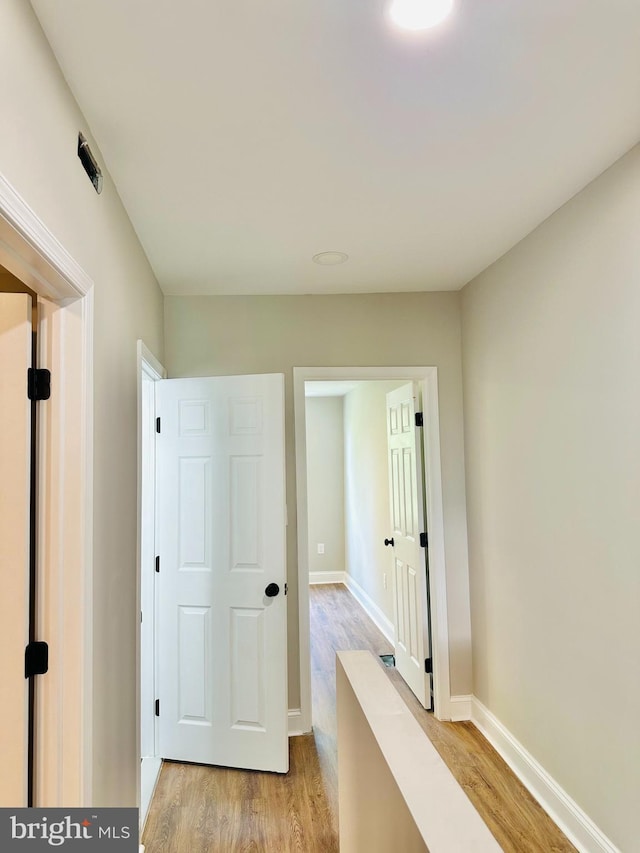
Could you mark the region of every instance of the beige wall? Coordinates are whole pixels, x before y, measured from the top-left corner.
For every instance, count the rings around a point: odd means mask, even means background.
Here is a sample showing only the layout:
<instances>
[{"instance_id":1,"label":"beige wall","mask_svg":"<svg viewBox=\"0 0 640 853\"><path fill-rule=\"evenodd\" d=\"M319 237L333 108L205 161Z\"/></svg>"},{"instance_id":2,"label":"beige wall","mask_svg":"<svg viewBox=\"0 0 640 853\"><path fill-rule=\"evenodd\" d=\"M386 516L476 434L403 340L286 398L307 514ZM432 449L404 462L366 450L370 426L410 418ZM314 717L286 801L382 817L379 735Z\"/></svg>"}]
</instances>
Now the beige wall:
<instances>
[{"instance_id":1,"label":"beige wall","mask_svg":"<svg viewBox=\"0 0 640 853\"><path fill-rule=\"evenodd\" d=\"M0 135L0 171L95 282L94 401L95 434L93 666L94 690L94 805L134 805L137 753L135 745L136 518L136 339L141 336L156 354L162 358L162 295L96 147L92 144L105 173L103 193L97 196L76 155L78 130L88 134L88 128L54 60L29 4L23 0L4 0L0 5L0 97L3 131Z\"/></svg>"},{"instance_id":2,"label":"beige wall","mask_svg":"<svg viewBox=\"0 0 640 853\"><path fill-rule=\"evenodd\" d=\"M459 293L424 293L345 296L201 297L166 297L165 306L166 366L171 377L261 372L285 373L287 493L289 527L287 533L289 587L290 708L299 707L299 674L297 588L297 539L292 366L309 366L434 365L438 367L441 428L444 515L451 656L452 692L463 694L471 691L462 408Z\"/></svg>"},{"instance_id":3,"label":"beige wall","mask_svg":"<svg viewBox=\"0 0 640 853\"><path fill-rule=\"evenodd\" d=\"M391 535L386 415L386 393L403 384L396 381L361 382L346 395L344 406L345 460L345 490L347 545L347 570L389 620L394 623L393 582L393 550L384 546L384 539ZM385 573L387 577L386 590L383 582Z\"/></svg>"},{"instance_id":4,"label":"beige wall","mask_svg":"<svg viewBox=\"0 0 640 853\"><path fill-rule=\"evenodd\" d=\"M640 649L640 540L638 536L640 465L640 147L633 150L462 291L466 454L475 693L622 851L638 850L637 809L640 784L640 680L637 675Z\"/></svg>"},{"instance_id":5,"label":"beige wall","mask_svg":"<svg viewBox=\"0 0 640 853\"><path fill-rule=\"evenodd\" d=\"M345 568L344 457L343 397L308 397L306 401L307 479L309 554L309 572L342 572ZM324 554L318 554L317 543L325 544Z\"/></svg>"}]
</instances>

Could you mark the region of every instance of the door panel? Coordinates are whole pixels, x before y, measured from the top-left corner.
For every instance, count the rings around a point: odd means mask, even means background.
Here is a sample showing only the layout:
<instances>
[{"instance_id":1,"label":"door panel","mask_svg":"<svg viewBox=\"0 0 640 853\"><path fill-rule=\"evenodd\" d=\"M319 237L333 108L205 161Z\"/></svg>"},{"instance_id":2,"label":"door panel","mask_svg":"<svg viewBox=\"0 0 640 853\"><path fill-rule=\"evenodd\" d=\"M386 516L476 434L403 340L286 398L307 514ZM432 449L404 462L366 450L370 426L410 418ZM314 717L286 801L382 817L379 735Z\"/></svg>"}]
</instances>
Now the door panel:
<instances>
[{"instance_id":1,"label":"door panel","mask_svg":"<svg viewBox=\"0 0 640 853\"><path fill-rule=\"evenodd\" d=\"M284 441L283 378L280 374L159 381L156 387L161 429L157 444L158 474L158 520L160 535L159 614L160 672L160 750L162 757L201 763L286 772L288 768L288 718L286 652ZM264 591L271 582L278 583L280 594L269 598Z\"/></svg>"},{"instance_id":2,"label":"door panel","mask_svg":"<svg viewBox=\"0 0 640 853\"><path fill-rule=\"evenodd\" d=\"M387 394L387 424L390 494L390 517L392 528L394 559L394 600L396 639L395 656L397 669L425 708L431 708L431 677L425 673L425 659L430 657L429 640L426 549L420 546L420 533L425 531L421 441L415 423L417 388L413 382Z\"/></svg>"},{"instance_id":3,"label":"door panel","mask_svg":"<svg viewBox=\"0 0 640 853\"><path fill-rule=\"evenodd\" d=\"M25 649L29 641L29 575L31 410L26 387L27 371L31 364L31 298L26 294L0 293L0 583L2 591L0 603L0 707L2 711L2 723L0 727L0 754L2 758L2 772L0 776L0 807L27 806L28 684L24 672Z\"/></svg>"}]
</instances>

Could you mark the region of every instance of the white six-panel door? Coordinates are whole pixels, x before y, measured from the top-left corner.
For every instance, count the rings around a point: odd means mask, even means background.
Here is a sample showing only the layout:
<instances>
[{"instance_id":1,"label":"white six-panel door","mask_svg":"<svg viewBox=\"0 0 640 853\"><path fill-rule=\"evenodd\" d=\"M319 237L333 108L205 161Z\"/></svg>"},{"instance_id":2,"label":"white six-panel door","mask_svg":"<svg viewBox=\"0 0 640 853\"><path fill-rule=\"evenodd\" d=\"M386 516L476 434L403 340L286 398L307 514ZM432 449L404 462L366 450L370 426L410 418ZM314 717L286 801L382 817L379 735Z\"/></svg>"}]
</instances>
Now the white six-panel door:
<instances>
[{"instance_id":1,"label":"white six-panel door","mask_svg":"<svg viewBox=\"0 0 640 853\"><path fill-rule=\"evenodd\" d=\"M163 380L156 382L157 413L162 422L157 444L159 569L158 648L160 756L177 760L282 772L288 771L288 716L287 683L284 438L284 404L283 375L266 375ZM269 584L277 584L279 592L271 597L264 593Z\"/></svg>"},{"instance_id":2,"label":"white six-panel door","mask_svg":"<svg viewBox=\"0 0 640 853\"><path fill-rule=\"evenodd\" d=\"M422 448L415 423L416 402L418 398L417 383L410 383L387 394L387 426L390 496L391 536L385 537L392 543L394 572L395 650L396 667L423 706L431 709L431 677L425 671L425 659L430 658L427 596L427 574L426 549L420 545L420 534L427 531L425 526L422 472Z\"/></svg>"}]
</instances>

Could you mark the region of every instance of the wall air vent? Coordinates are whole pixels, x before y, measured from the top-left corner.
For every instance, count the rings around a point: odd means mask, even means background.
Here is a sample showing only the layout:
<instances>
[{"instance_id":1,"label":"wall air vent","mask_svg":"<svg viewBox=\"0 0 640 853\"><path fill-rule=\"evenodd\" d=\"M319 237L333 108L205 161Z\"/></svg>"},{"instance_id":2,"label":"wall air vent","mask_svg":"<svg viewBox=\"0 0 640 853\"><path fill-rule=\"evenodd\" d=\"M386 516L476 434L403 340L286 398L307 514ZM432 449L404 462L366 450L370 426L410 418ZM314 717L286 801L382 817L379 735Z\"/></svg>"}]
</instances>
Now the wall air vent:
<instances>
[{"instance_id":1,"label":"wall air vent","mask_svg":"<svg viewBox=\"0 0 640 853\"><path fill-rule=\"evenodd\" d=\"M96 160L91 151L87 141L81 132L78 136L78 146L77 150L78 156L97 193L102 191L103 178L102 173L98 165Z\"/></svg>"}]
</instances>

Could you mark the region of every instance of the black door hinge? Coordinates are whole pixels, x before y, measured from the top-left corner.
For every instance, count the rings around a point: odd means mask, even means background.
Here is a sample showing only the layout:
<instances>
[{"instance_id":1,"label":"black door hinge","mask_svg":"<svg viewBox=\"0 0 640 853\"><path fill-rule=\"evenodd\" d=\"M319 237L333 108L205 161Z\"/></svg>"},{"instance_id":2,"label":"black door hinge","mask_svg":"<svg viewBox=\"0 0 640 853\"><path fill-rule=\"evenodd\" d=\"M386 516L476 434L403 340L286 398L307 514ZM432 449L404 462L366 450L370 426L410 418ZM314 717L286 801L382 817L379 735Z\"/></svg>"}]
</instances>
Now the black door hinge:
<instances>
[{"instance_id":1,"label":"black door hinge","mask_svg":"<svg viewBox=\"0 0 640 853\"><path fill-rule=\"evenodd\" d=\"M155 570L158 574L160 571L160 557L158 556L156 556L155 561Z\"/></svg>"},{"instance_id":2,"label":"black door hinge","mask_svg":"<svg viewBox=\"0 0 640 853\"><path fill-rule=\"evenodd\" d=\"M420 546L424 548L428 548L428 536L427 532L422 532L424 533L420 533Z\"/></svg>"},{"instance_id":3,"label":"black door hinge","mask_svg":"<svg viewBox=\"0 0 640 853\"><path fill-rule=\"evenodd\" d=\"M47 369L28 368L28 399L36 401L49 399L51 394L51 372Z\"/></svg>"},{"instance_id":4,"label":"black door hinge","mask_svg":"<svg viewBox=\"0 0 640 853\"><path fill-rule=\"evenodd\" d=\"M416 412L415 415L415 426L418 427L423 427L424 423L423 417L423 413L421 412Z\"/></svg>"},{"instance_id":5,"label":"black door hinge","mask_svg":"<svg viewBox=\"0 0 640 853\"><path fill-rule=\"evenodd\" d=\"M161 432L161 419L162 418L158 417L156 419L156 431L159 435Z\"/></svg>"},{"instance_id":6,"label":"black door hinge","mask_svg":"<svg viewBox=\"0 0 640 853\"><path fill-rule=\"evenodd\" d=\"M159 717L160 715L160 700L156 698L155 703L155 716Z\"/></svg>"},{"instance_id":7,"label":"black door hinge","mask_svg":"<svg viewBox=\"0 0 640 853\"><path fill-rule=\"evenodd\" d=\"M427 674L431 674L433 670L432 669L432 659L430 658L426 658L425 661L425 673Z\"/></svg>"},{"instance_id":8,"label":"black door hinge","mask_svg":"<svg viewBox=\"0 0 640 853\"><path fill-rule=\"evenodd\" d=\"M47 674L48 669L48 643L33 641L27 645L25 651L25 678L30 678L31 676Z\"/></svg>"}]
</instances>

